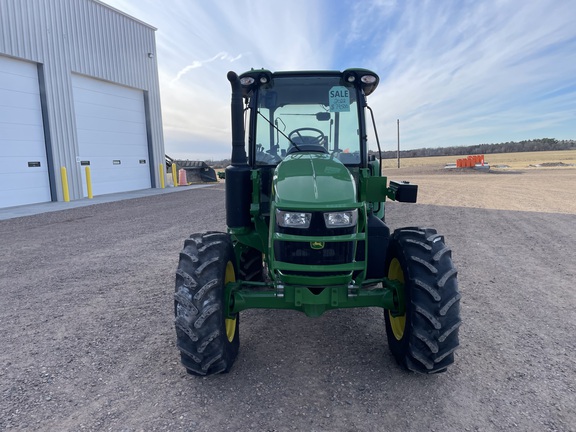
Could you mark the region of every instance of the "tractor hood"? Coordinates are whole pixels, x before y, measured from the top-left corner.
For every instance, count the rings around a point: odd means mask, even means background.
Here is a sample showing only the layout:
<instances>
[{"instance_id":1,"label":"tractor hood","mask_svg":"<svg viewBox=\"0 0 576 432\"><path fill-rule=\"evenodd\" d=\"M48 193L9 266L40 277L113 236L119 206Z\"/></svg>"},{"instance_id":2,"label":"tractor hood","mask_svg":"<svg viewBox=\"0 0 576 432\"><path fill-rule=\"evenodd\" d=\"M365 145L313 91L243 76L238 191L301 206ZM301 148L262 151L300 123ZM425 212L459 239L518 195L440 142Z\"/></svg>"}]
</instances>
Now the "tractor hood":
<instances>
[{"instance_id":1,"label":"tractor hood","mask_svg":"<svg viewBox=\"0 0 576 432\"><path fill-rule=\"evenodd\" d=\"M295 153L286 157L276 168L273 181L274 196L277 208L296 209L342 209L354 207L356 203L356 184L349 170L338 160L327 154L317 153Z\"/></svg>"}]
</instances>

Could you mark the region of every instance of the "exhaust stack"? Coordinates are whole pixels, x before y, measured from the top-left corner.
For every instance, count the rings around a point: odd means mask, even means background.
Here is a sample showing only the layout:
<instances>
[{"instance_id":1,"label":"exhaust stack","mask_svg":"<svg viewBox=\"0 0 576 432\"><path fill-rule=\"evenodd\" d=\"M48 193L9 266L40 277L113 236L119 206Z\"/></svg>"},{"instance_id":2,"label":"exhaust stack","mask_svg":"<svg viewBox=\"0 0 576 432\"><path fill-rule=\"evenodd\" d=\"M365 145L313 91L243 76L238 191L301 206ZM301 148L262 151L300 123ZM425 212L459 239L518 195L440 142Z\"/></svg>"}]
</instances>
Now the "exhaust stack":
<instances>
[{"instance_id":1,"label":"exhaust stack","mask_svg":"<svg viewBox=\"0 0 576 432\"><path fill-rule=\"evenodd\" d=\"M238 75L232 71L228 71L227 77L232 87L231 104L232 149L231 162L231 166L240 166L247 165L247 157L245 149L245 143L244 124L243 120L244 114L242 99L242 91L240 81Z\"/></svg>"},{"instance_id":2,"label":"exhaust stack","mask_svg":"<svg viewBox=\"0 0 576 432\"><path fill-rule=\"evenodd\" d=\"M251 219L250 210L252 191L252 183L250 177L251 171L247 161L247 157L245 148L244 113L242 98L242 89L238 75L235 72L231 71L226 75L232 87L231 106L231 118L232 146L231 165L226 168L226 212L227 226L231 229L249 228L252 226Z\"/></svg>"}]
</instances>

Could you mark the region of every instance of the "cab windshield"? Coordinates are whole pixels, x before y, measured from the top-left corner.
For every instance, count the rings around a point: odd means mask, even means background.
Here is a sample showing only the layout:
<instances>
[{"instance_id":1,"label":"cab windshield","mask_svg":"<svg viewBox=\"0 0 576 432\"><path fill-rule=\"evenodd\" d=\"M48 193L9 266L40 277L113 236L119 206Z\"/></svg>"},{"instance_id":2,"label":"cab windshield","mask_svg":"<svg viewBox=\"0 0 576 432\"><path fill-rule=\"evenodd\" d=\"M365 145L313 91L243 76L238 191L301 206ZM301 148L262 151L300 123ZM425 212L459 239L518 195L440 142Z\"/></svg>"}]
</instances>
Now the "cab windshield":
<instances>
[{"instance_id":1,"label":"cab windshield","mask_svg":"<svg viewBox=\"0 0 576 432\"><path fill-rule=\"evenodd\" d=\"M353 165L360 164L360 143L356 89L352 85L346 86L340 81L340 77L283 77L275 78L272 83L262 86L257 93L256 110L255 151L254 160L257 165L276 165L288 154L305 151L328 153L340 159L343 163Z\"/></svg>"}]
</instances>

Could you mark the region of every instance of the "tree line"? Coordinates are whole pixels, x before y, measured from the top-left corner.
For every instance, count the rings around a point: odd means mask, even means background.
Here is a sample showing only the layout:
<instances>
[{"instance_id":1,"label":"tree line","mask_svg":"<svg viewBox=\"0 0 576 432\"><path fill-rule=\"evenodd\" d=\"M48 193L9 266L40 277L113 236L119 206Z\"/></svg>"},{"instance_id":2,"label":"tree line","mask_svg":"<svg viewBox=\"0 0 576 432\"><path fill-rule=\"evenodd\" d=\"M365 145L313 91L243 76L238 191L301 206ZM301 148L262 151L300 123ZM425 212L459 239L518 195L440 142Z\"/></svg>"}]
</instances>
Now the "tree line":
<instances>
[{"instance_id":1,"label":"tree line","mask_svg":"<svg viewBox=\"0 0 576 432\"><path fill-rule=\"evenodd\" d=\"M400 158L426 157L437 156L449 156L502 153L525 152L550 151L571 150L576 150L576 140L559 140L552 138L543 138L539 139L488 144L481 144L466 146L458 146L431 148L425 148L409 150L400 150ZM382 151L382 159L397 158L397 150L390 150L388 151ZM372 151L369 153L378 154Z\"/></svg>"},{"instance_id":2,"label":"tree line","mask_svg":"<svg viewBox=\"0 0 576 432\"><path fill-rule=\"evenodd\" d=\"M558 140L554 138L541 138L531 140L503 142L504 143L481 144L466 146L457 146L430 148L425 148L409 150L400 150L400 158L428 157L437 156L452 156L501 153L520 152L554 151L569 150L576 150L576 140ZM225 159L218 161L205 161L211 166L215 168L224 168L230 164L230 159ZM382 159L391 159L397 157L397 150L382 151ZM378 155L376 151L371 151L368 153Z\"/></svg>"}]
</instances>

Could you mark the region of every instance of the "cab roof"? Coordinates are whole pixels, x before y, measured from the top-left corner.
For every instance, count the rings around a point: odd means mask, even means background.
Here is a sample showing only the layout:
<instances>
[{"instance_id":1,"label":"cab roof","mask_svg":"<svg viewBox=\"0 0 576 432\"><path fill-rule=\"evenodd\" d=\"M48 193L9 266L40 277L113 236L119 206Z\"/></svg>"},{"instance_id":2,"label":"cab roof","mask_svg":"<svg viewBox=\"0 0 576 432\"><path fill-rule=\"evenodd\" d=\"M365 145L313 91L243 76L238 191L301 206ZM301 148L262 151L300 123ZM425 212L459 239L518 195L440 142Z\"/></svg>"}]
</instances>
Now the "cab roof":
<instances>
[{"instance_id":1,"label":"cab roof","mask_svg":"<svg viewBox=\"0 0 576 432\"><path fill-rule=\"evenodd\" d=\"M380 79L376 73L367 69L357 68L351 68L343 71L327 70L295 71L282 71L274 72L264 69L252 69L239 75L244 97L250 97L255 89L264 84L268 84L278 79L293 77L339 77L343 84L348 85L360 86L367 97L377 88Z\"/></svg>"}]
</instances>

